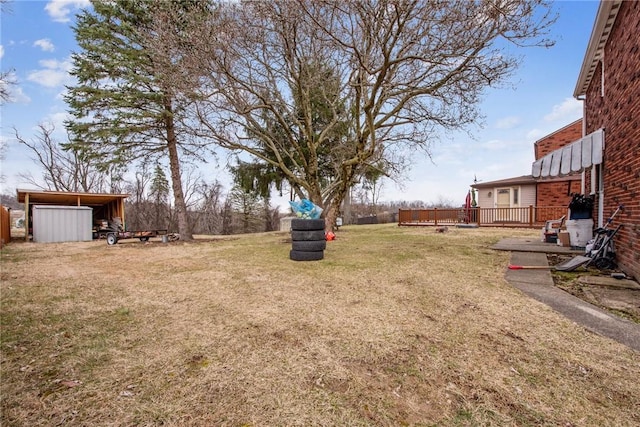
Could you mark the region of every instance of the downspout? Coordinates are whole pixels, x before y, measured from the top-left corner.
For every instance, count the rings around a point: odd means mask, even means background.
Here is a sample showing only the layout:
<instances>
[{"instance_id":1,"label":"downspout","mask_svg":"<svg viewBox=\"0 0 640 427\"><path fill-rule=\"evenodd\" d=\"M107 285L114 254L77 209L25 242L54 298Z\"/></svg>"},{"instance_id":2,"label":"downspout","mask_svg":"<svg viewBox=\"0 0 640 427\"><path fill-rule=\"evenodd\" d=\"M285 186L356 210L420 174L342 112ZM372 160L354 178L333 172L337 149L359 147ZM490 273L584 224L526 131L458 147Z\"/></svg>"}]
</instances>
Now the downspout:
<instances>
[{"instance_id":1,"label":"downspout","mask_svg":"<svg viewBox=\"0 0 640 427\"><path fill-rule=\"evenodd\" d=\"M599 228L603 227L604 221L604 197L603 164L592 165L591 170L591 189L590 194L597 194L598 198L597 227ZM575 99L579 101L583 101L583 112L582 133L583 137L586 136L586 96L575 96ZM585 195L586 185L585 179L586 173L584 170L581 174L581 193ZM605 140L603 135L603 150L604 152Z\"/></svg>"},{"instance_id":2,"label":"downspout","mask_svg":"<svg viewBox=\"0 0 640 427\"><path fill-rule=\"evenodd\" d=\"M597 166L599 172L597 193L598 191L598 226L599 228L603 227L604 221L604 177L603 179L604 171L604 157L606 141L606 130L603 130L602 147L603 153L603 162ZM604 60L604 49L602 53L601 64L601 97L604 98L605 73L604 70L605 65Z\"/></svg>"},{"instance_id":3,"label":"downspout","mask_svg":"<svg viewBox=\"0 0 640 427\"><path fill-rule=\"evenodd\" d=\"M584 138L586 135L586 118L585 120L586 114L586 97L583 97L577 96L576 99L583 102L583 108L582 131L582 137ZM584 169L581 173L581 194L585 195L586 185L585 179L586 177Z\"/></svg>"},{"instance_id":4,"label":"downspout","mask_svg":"<svg viewBox=\"0 0 640 427\"><path fill-rule=\"evenodd\" d=\"M603 164L598 165L599 170L598 183L598 227L602 228L604 224L604 191ZM603 152L604 150L604 146L605 142L603 137Z\"/></svg>"}]
</instances>

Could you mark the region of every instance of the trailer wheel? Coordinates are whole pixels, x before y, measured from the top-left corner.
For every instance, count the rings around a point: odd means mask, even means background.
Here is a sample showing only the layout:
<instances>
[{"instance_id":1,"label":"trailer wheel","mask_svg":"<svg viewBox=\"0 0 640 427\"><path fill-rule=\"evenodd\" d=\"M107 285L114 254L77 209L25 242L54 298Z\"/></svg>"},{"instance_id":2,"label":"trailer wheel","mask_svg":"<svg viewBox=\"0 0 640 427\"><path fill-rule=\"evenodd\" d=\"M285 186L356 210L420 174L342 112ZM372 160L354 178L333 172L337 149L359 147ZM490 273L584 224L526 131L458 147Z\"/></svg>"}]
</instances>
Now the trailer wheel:
<instances>
[{"instance_id":1,"label":"trailer wheel","mask_svg":"<svg viewBox=\"0 0 640 427\"><path fill-rule=\"evenodd\" d=\"M110 234L107 234L107 241L108 245L114 245L116 244L118 240L116 234L112 233L108 233Z\"/></svg>"},{"instance_id":2,"label":"trailer wheel","mask_svg":"<svg viewBox=\"0 0 640 427\"><path fill-rule=\"evenodd\" d=\"M146 242L150 239L149 238L148 236L143 236L145 237L141 237L139 238L141 242Z\"/></svg>"}]
</instances>

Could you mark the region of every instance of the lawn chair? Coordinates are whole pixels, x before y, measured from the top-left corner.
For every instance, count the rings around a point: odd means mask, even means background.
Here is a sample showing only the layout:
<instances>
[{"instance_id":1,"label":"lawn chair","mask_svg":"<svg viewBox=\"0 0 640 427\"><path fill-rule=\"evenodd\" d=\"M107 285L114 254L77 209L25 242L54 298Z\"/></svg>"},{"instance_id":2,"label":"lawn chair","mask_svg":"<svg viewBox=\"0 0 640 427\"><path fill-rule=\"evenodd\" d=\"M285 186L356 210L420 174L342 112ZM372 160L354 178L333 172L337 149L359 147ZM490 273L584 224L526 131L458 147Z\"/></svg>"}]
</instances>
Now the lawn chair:
<instances>
[{"instance_id":1,"label":"lawn chair","mask_svg":"<svg viewBox=\"0 0 640 427\"><path fill-rule=\"evenodd\" d=\"M545 242L556 242L558 237L558 233L564 224L567 215L563 215L560 219L552 220L546 220L544 230Z\"/></svg>"}]
</instances>

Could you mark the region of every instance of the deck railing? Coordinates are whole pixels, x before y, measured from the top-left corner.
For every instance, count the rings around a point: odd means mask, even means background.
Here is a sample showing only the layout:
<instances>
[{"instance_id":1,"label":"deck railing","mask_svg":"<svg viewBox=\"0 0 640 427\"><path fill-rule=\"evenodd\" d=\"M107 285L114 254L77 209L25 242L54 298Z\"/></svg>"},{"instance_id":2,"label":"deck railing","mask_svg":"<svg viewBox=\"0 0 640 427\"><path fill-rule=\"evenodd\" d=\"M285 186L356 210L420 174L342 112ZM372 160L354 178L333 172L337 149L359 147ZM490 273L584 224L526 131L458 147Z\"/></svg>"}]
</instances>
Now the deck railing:
<instances>
[{"instance_id":1,"label":"deck railing","mask_svg":"<svg viewBox=\"0 0 640 427\"><path fill-rule=\"evenodd\" d=\"M546 221L558 219L567 214L567 207L541 207L530 206L526 207L506 208L459 208L447 209L443 208L421 209L400 209L398 216L398 226L430 226L466 224L475 224L479 226L510 227L519 227L536 228L544 226Z\"/></svg>"}]
</instances>

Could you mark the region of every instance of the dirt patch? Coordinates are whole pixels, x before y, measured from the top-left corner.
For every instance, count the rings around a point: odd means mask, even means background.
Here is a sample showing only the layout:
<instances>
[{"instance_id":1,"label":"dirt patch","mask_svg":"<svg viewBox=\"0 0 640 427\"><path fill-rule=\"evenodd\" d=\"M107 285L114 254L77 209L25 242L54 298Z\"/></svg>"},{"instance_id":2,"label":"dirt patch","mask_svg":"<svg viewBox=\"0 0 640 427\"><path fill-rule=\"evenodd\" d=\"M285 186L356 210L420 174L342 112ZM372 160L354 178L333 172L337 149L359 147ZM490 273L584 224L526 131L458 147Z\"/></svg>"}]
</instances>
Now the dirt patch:
<instances>
[{"instance_id":1,"label":"dirt patch","mask_svg":"<svg viewBox=\"0 0 640 427\"><path fill-rule=\"evenodd\" d=\"M588 267L569 272L552 270L552 277L556 286L583 300L608 311L611 313L636 323L640 323L640 286L626 286L627 280L593 280L598 278L609 279L614 271L610 270L599 270L593 267ZM572 256L556 254L547 254L549 265L554 266L570 260Z\"/></svg>"}]
</instances>

